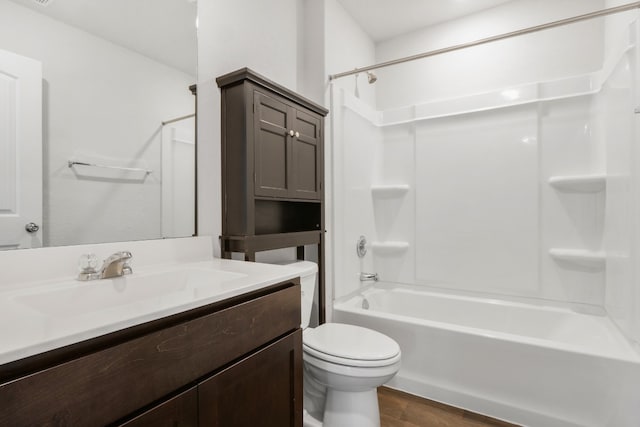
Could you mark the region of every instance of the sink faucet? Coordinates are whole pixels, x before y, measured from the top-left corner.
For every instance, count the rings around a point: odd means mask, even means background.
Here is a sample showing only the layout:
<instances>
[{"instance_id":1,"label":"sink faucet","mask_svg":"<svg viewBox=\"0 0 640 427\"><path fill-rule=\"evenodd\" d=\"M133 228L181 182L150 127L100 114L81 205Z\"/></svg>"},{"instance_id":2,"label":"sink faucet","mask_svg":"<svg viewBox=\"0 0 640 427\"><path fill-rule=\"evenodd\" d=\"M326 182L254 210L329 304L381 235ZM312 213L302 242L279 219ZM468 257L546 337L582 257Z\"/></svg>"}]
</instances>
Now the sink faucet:
<instances>
[{"instance_id":1,"label":"sink faucet","mask_svg":"<svg viewBox=\"0 0 640 427\"><path fill-rule=\"evenodd\" d=\"M132 254L128 251L121 251L113 254L105 260L100 271L96 271L97 260L94 254L83 255L80 259L80 271L77 277L77 280L84 281L88 281L100 279L104 279L118 277L125 275L131 274L132 270L128 263L132 256Z\"/></svg>"},{"instance_id":2,"label":"sink faucet","mask_svg":"<svg viewBox=\"0 0 640 427\"><path fill-rule=\"evenodd\" d=\"M121 251L113 254L104 261L100 275L101 279L111 278L131 274L132 270L128 263L132 256L132 254L128 251Z\"/></svg>"},{"instance_id":3,"label":"sink faucet","mask_svg":"<svg viewBox=\"0 0 640 427\"><path fill-rule=\"evenodd\" d=\"M378 281L379 279L378 274L376 273L369 273L361 272L360 275L360 281Z\"/></svg>"}]
</instances>

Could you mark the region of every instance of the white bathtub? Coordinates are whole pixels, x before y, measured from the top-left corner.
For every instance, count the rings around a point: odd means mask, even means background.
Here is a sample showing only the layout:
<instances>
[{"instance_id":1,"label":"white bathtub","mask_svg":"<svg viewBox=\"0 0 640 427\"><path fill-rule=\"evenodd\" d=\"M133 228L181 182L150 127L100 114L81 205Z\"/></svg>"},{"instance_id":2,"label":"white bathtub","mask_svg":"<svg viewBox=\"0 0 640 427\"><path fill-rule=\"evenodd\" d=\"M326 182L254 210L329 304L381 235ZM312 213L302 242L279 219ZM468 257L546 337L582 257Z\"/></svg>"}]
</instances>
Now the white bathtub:
<instances>
[{"instance_id":1,"label":"white bathtub","mask_svg":"<svg viewBox=\"0 0 640 427\"><path fill-rule=\"evenodd\" d=\"M522 425L536 427L640 427L640 356L625 339L607 316L582 314L567 308L444 294L401 285L379 283L360 294L334 304L334 321L365 326L389 335L400 344L403 355L401 371L388 385L408 392Z\"/></svg>"}]
</instances>

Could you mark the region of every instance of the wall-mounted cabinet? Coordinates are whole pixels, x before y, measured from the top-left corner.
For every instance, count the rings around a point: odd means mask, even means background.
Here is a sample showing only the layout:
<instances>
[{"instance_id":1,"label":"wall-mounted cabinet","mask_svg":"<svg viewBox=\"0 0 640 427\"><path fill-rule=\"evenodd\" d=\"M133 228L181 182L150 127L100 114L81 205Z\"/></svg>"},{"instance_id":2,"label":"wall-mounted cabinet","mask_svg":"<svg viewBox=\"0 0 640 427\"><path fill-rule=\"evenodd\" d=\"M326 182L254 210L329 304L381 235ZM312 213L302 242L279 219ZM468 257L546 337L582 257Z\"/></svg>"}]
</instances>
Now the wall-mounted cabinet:
<instances>
[{"instance_id":1,"label":"wall-mounted cabinet","mask_svg":"<svg viewBox=\"0 0 640 427\"><path fill-rule=\"evenodd\" d=\"M324 118L329 110L248 69L244 68L220 77L216 80L221 90L222 114L222 226L221 245L223 257L230 258L233 252L244 253L245 260L255 261L255 252L290 247L298 247L298 258L304 258L304 245L319 244L319 285L320 321L324 321L324 255L323 251L324 241Z\"/></svg>"},{"instance_id":2,"label":"wall-mounted cabinet","mask_svg":"<svg viewBox=\"0 0 640 427\"><path fill-rule=\"evenodd\" d=\"M320 200L322 187L322 159L321 130L322 116L261 88L253 87L253 116L254 133L253 144L255 166L255 196L261 196L281 198Z\"/></svg>"}]
</instances>

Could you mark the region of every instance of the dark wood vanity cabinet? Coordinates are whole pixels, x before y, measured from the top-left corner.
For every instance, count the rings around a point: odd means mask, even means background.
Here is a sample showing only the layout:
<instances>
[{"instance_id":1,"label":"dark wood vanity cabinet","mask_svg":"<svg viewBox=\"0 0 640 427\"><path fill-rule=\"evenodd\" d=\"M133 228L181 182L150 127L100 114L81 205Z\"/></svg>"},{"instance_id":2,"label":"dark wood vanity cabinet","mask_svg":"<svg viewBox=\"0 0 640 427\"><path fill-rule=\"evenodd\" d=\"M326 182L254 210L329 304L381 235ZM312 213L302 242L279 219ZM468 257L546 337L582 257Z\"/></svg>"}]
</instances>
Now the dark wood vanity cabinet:
<instances>
[{"instance_id":1,"label":"dark wood vanity cabinet","mask_svg":"<svg viewBox=\"0 0 640 427\"><path fill-rule=\"evenodd\" d=\"M304 259L304 245L318 245L319 321L324 321L324 119L329 110L247 68L243 68L215 79L221 91L222 219L221 249L223 258L231 258L232 252L243 253L246 261L255 261L255 252L297 246L299 259Z\"/></svg>"},{"instance_id":2,"label":"dark wood vanity cabinet","mask_svg":"<svg viewBox=\"0 0 640 427\"><path fill-rule=\"evenodd\" d=\"M158 427L194 427L199 425L198 414L198 387L193 387L169 399L146 411L132 419L121 424L120 427L147 427L151 426Z\"/></svg>"},{"instance_id":3,"label":"dark wood vanity cabinet","mask_svg":"<svg viewBox=\"0 0 640 427\"><path fill-rule=\"evenodd\" d=\"M302 333L300 329L300 295L299 280L294 280L243 296L217 303L58 350L52 354L30 358L0 367L0 425L15 426L31 425L80 426L117 425L130 427L149 426L252 426L302 426Z\"/></svg>"},{"instance_id":4,"label":"dark wood vanity cabinet","mask_svg":"<svg viewBox=\"0 0 640 427\"><path fill-rule=\"evenodd\" d=\"M282 396L302 396L301 384L296 376L302 369L302 332L298 331L272 344L253 355L238 362L221 372L199 384L199 417L200 425L221 427L228 426L249 427L258 426L269 427L296 426L302 418L302 408L296 405L300 402L295 399L283 399Z\"/></svg>"}]
</instances>

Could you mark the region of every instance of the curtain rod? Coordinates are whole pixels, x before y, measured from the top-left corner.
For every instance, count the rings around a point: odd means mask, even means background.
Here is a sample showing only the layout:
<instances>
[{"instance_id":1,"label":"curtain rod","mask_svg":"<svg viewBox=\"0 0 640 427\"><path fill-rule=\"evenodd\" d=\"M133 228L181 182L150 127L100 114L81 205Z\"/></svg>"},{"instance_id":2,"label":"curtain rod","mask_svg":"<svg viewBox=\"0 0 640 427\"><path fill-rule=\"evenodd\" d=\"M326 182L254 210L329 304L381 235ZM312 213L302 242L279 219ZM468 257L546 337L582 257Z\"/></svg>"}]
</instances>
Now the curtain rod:
<instances>
[{"instance_id":1,"label":"curtain rod","mask_svg":"<svg viewBox=\"0 0 640 427\"><path fill-rule=\"evenodd\" d=\"M640 8L640 0L632 3L606 9L555 21L510 32L448 47L434 50L373 65L335 74L329 75L329 81L344 77L372 70L438 55L488 43L513 37L532 33L552 28L566 25L578 22Z\"/></svg>"}]
</instances>

